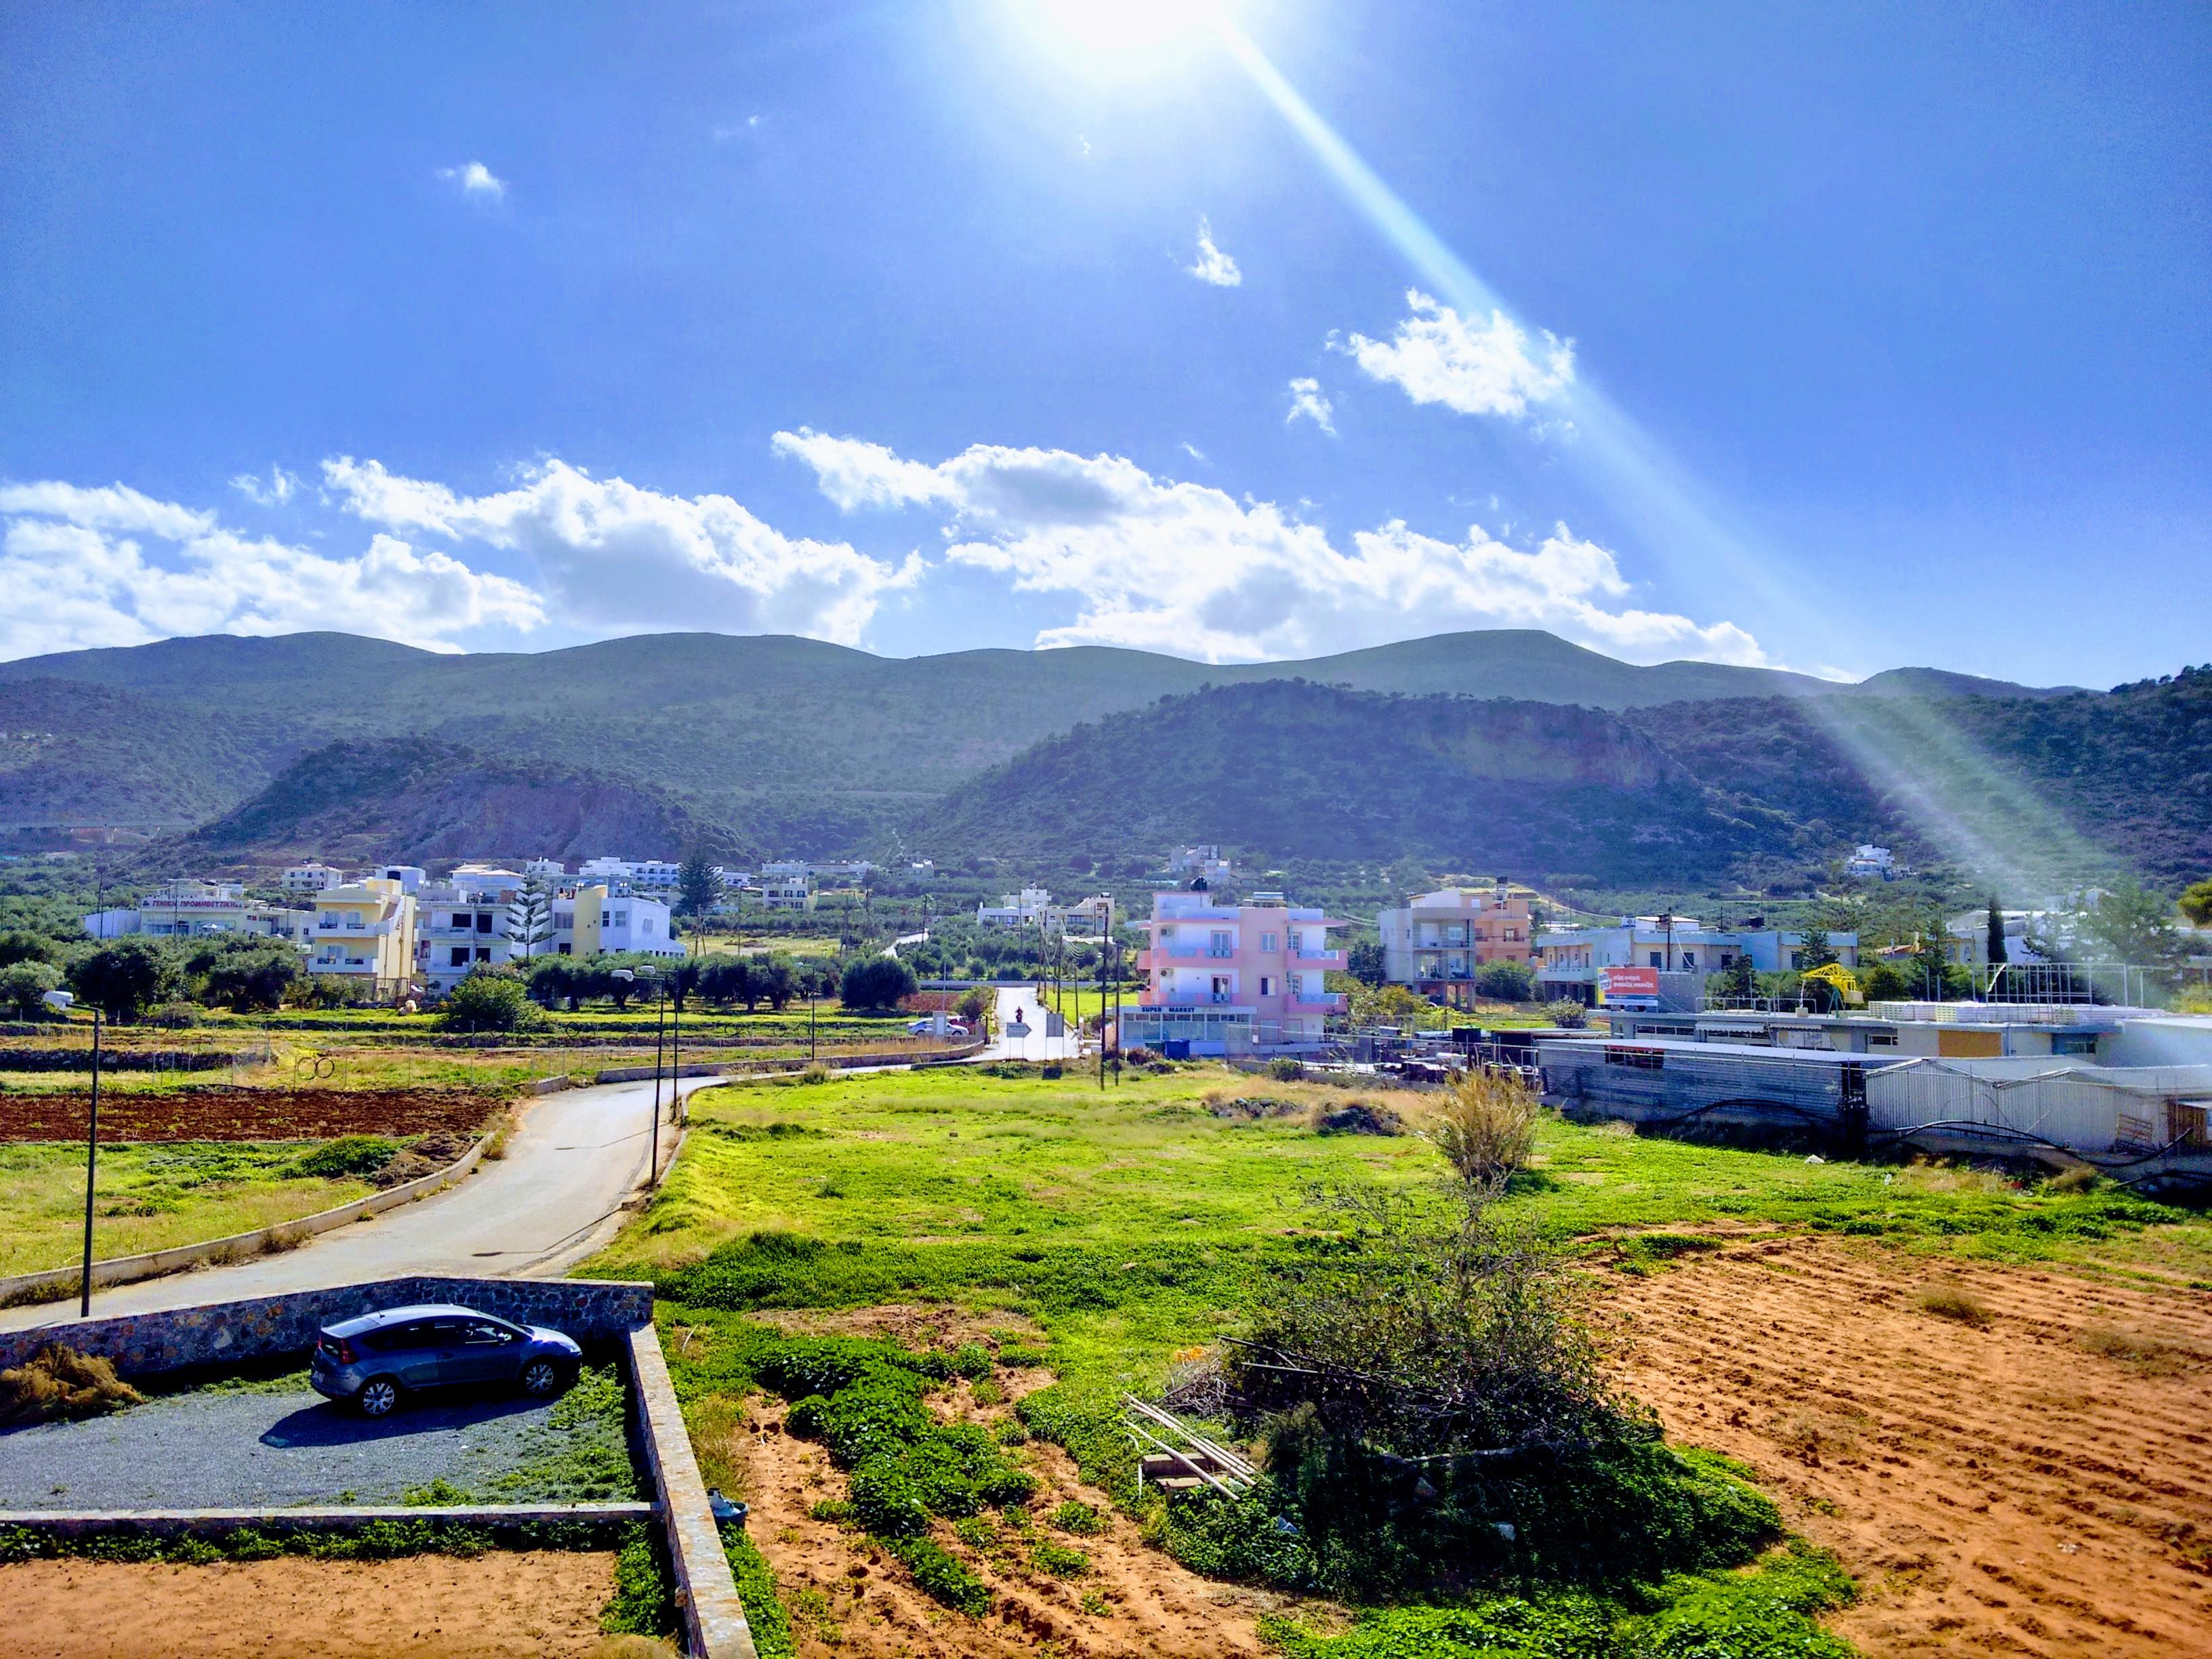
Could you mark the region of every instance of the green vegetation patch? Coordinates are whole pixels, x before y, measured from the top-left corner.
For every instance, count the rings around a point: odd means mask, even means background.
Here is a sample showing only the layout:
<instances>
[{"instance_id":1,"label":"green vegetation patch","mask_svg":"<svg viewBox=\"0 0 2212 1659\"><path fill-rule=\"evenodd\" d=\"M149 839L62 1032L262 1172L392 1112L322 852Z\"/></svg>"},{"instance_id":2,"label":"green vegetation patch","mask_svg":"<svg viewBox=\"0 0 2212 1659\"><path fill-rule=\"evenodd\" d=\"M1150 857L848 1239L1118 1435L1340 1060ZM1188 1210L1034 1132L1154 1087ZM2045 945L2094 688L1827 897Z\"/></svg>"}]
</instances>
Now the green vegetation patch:
<instances>
[{"instance_id":1,"label":"green vegetation patch","mask_svg":"<svg viewBox=\"0 0 2212 1659\"><path fill-rule=\"evenodd\" d=\"M791 1622L769 1565L743 1527L732 1524L720 1528L723 1544L759 1659L793 1659L796 1648Z\"/></svg>"}]
</instances>

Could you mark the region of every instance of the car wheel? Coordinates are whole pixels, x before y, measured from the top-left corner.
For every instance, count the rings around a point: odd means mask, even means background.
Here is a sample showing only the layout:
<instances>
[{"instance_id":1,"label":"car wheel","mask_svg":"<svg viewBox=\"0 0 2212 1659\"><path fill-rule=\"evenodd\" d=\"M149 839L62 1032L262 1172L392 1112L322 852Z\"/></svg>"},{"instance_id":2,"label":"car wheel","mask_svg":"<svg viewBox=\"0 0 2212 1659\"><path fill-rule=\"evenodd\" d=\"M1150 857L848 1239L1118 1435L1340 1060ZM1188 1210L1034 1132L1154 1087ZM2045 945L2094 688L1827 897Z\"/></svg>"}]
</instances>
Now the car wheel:
<instances>
[{"instance_id":1,"label":"car wheel","mask_svg":"<svg viewBox=\"0 0 2212 1659\"><path fill-rule=\"evenodd\" d=\"M520 1381L525 1393L534 1398L548 1398L561 1392L566 1382L566 1369L553 1360L542 1358L530 1361L521 1370Z\"/></svg>"},{"instance_id":2,"label":"car wheel","mask_svg":"<svg viewBox=\"0 0 2212 1659\"><path fill-rule=\"evenodd\" d=\"M374 1419L390 1415L399 1403L400 1391L398 1383L389 1377L375 1377L365 1383L355 1397L356 1407L363 1416Z\"/></svg>"}]
</instances>

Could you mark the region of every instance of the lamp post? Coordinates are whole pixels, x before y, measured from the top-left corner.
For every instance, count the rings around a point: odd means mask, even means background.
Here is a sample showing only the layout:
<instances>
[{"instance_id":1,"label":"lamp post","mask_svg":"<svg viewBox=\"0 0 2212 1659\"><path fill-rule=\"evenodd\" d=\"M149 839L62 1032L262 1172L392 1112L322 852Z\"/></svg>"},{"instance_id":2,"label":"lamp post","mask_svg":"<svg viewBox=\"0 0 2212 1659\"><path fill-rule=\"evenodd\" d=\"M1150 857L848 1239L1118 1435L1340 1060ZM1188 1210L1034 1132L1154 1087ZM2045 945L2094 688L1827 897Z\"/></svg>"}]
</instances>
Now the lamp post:
<instances>
[{"instance_id":1,"label":"lamp post","mask_svg":"<svg viewBox=\"0 0 2212 1659\"><path fill-rule=\"evenodd\" d=\"M656 1006L656 1048L649 1133L649 1151L647 1182L648 1188L656 1185L658 1178L658 1132L660 1111L660 1091L664 1018L658 982L654 986ZM635 985L640 976L630 969L614 969L609 975L611 979Z\"/></svg>"},{"instance_id":2,"label":"lamp post","mask_svg":"<svg viewBox=\"0 0 2212 1659\"><path fill-rule=\"evenodd\" d=\"M809 1048L810 1066L817 1060L816 991L813 982L810 978L808 992L809 1012Z\"/></svg>"}]
</instances>

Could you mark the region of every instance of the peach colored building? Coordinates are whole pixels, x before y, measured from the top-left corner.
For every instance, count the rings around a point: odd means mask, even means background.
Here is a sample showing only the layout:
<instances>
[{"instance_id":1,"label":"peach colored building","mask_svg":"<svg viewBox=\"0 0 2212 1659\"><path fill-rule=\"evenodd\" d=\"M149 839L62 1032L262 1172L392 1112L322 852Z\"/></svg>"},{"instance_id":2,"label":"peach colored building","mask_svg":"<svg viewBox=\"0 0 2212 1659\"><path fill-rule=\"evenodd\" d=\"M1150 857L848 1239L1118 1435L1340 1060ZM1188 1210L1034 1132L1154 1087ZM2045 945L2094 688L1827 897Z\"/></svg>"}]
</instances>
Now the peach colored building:
<instances>
[{"instance_id":1,"label":"peach colored building","mask_svg":"<svg viewBox=\"0 0 2212 1659\"><path fill-rule=\"evenodd\" d=\"M1344 925L1316 909L1291 908L1279 894L1255 893L1248 904L1218 903L1207 891L1164 891L1155 896L1147 945L1139 955L1138 968L1148 977L1135 1009L1124 1012L1120 1036L1123 1047L1188 1043L1194 1055L1316 1046L1322 1042L1326 1018L1342 1010L1344 998L1326 989L1325 975L1345 965L1344 952L1329 945L1327 930Z\"/></svg>"}]
</instances>

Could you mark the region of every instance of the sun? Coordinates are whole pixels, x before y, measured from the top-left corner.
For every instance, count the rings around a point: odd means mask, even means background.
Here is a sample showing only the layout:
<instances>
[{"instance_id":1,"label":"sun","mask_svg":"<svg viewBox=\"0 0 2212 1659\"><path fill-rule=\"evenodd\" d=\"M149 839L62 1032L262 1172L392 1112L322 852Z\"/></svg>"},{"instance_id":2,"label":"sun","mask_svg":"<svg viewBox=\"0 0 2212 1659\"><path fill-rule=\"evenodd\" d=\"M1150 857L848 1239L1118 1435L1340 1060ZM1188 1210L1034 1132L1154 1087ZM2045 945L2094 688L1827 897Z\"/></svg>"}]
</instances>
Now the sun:
<instances>
[{"instance_id":1,"label":"sun","mask_svg":"<svg viewBox=\"0 0 2212 1659\"><path fill-rule=\"evenodd\" d=\"M1220 6L1207 0L1029 0L1029 7L1068 45L1083 52L1115 58L1153 58L1173 55L1206 33L1218 19Z\"/></svg>"}]
</instances>

